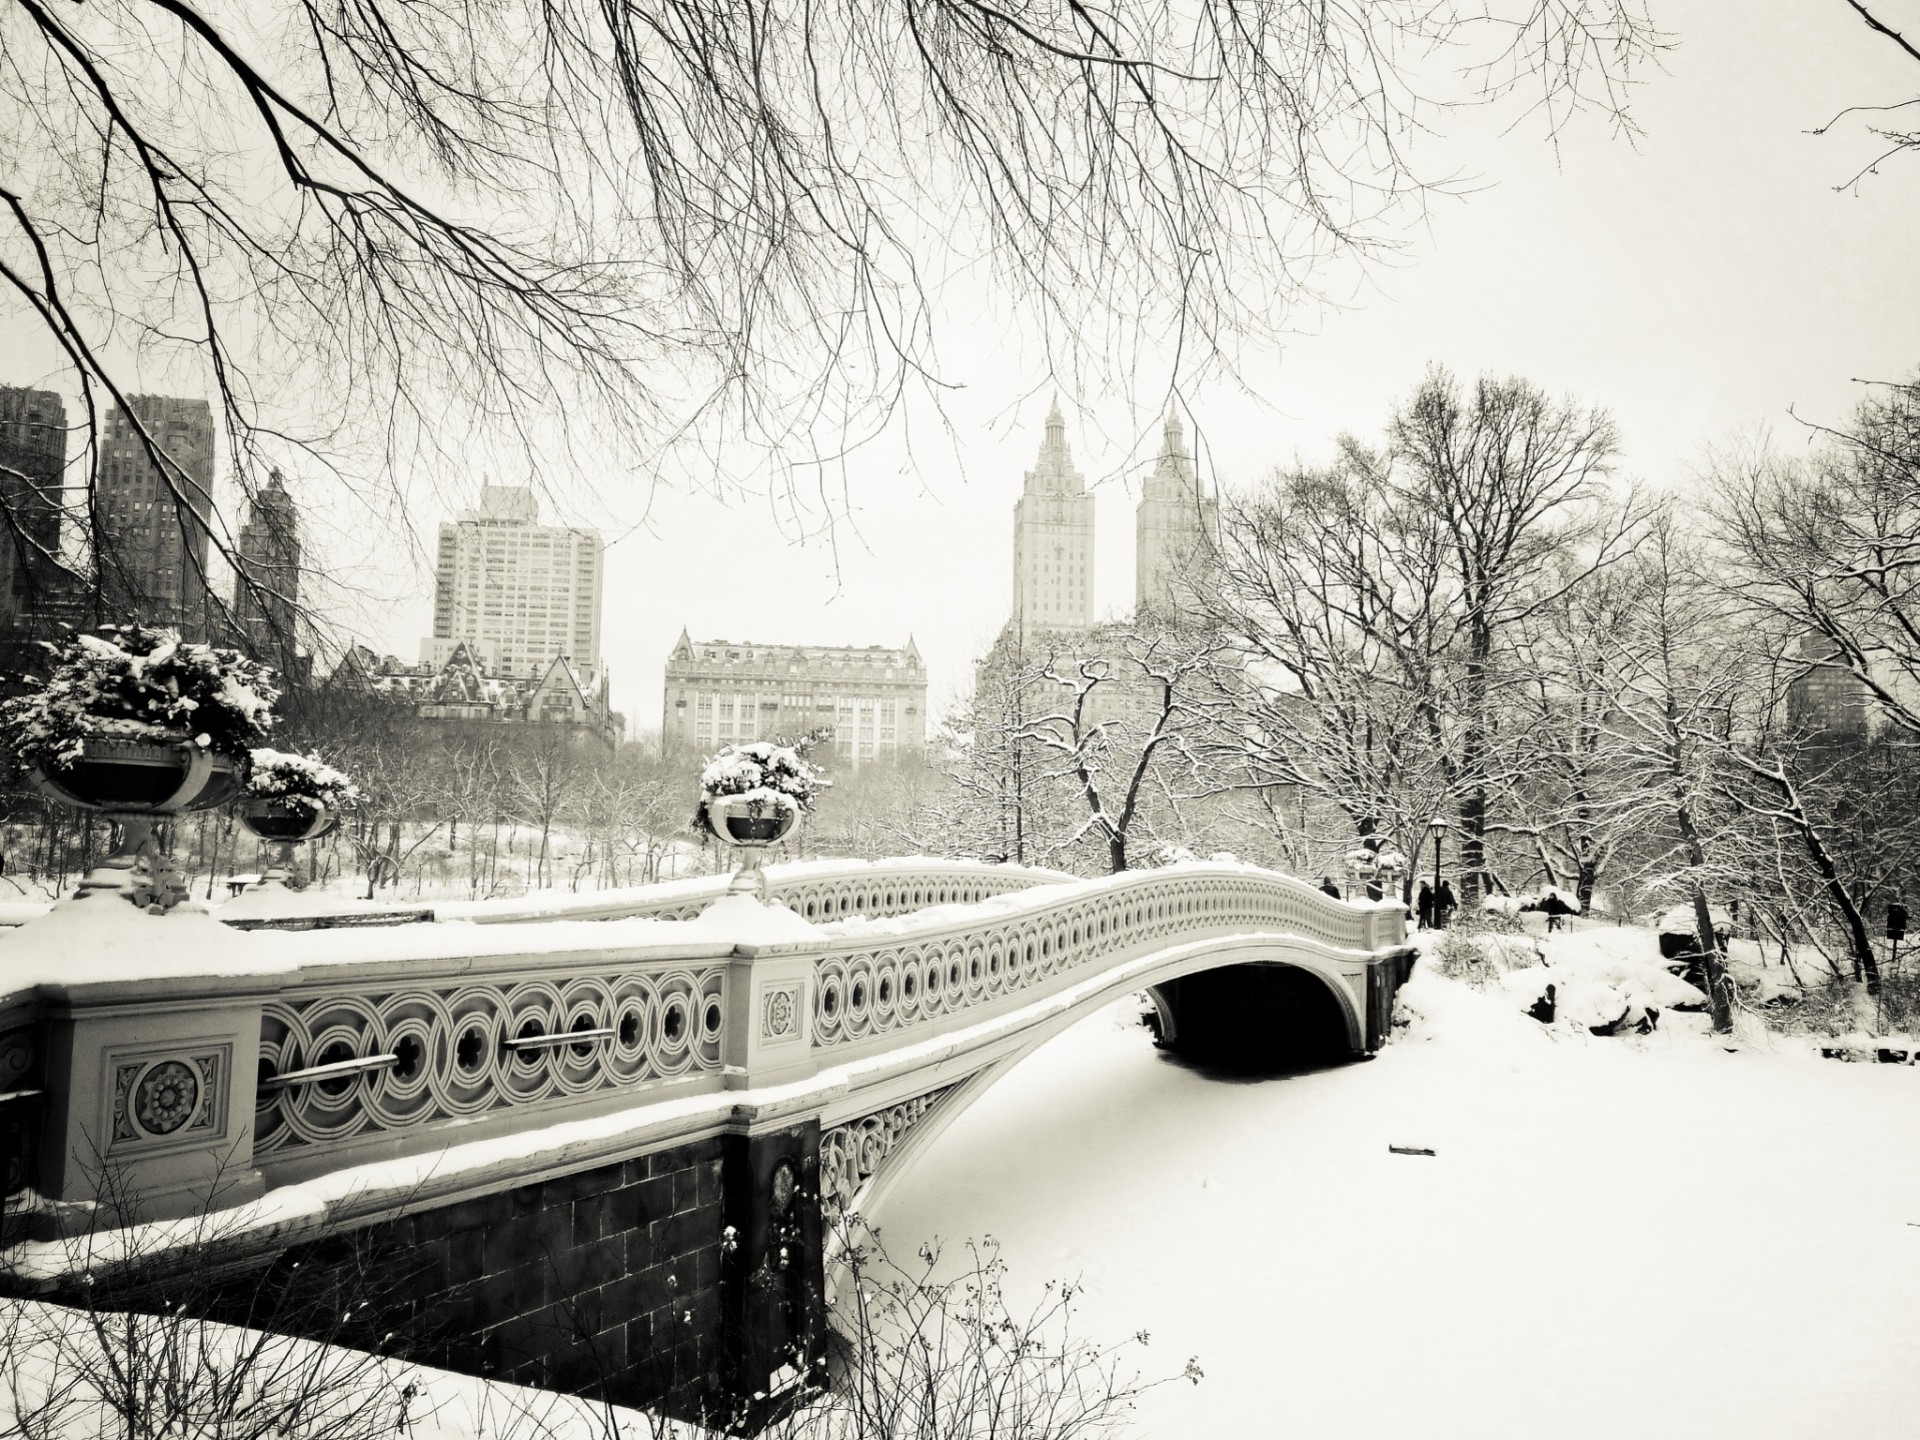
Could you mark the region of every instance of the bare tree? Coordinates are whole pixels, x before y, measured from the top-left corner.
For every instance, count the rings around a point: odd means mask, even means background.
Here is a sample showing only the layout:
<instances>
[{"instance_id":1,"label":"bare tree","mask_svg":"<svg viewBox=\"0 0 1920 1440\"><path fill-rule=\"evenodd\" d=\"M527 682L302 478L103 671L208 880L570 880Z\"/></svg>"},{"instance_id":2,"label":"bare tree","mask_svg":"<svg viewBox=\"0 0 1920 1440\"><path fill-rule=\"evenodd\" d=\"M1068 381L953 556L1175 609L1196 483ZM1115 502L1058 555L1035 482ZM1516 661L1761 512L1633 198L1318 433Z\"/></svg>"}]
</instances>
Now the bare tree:
<instances>
[{"instance_id":1,"label":"bare tree","mask_svg":"<svg viewBox=\"0 0 1920 1440\"><path fill-rule=\"evenodd\" d=\"M1754 692L1755 652L1729 636L1732 607L1707 583L1701 552L1681 536L1677 519L1671 512L1656 518L1629 562L1629 583L1639 598L1633 624L1594 638L1606 649L1604 722L1611 737L1625 749L1636 774L1657 807L1668 844L1652 858L1657 890L1674 891L1691 906L1715 1030L1731 1030L1733 994L1711 910L1714 891L1742 884L1747 867L1728 840L1737 825L1723 786L1726 751L1739 742L1742 709Z\"/></svg>"},{"instance_id":2,"label":"bare tree","mask_svg":"<svg viewBox=\"0 0 1920 1440\"><path fill-rule=\"evenodd\" d=\"M1888 103L1849 106L1813 132L1822 135L1842 121L1856 116L1874 117L1866 121L1868 133L1880 146L1880 152L1854 175L1847 186L1856 185L1886 161L1907 152L1920 150L1920 122L1915 119L1916 108L1920 108L1920 96ZM1920 66L1920 33L1908 33L1893 27L1900 21L1888 7L1877 0L1839 0L1874 35L1884 41L1900 56Z\"/></svg>"},{"instance_id":3,"label":"bare tree","mask_svg":"<svg viewBox=\"0 0 1920 1440\"><path fill-rule=\"evenodd\" d=\"M1503 730L1514 715L1510 692L1527 677L1518 648L1531 622L1572 588L1625 553L1643 508L1609 486L1617 439L1606 413L1551 398L1527 380L1482 378L1467 393L1446 371L1434 368L1391 418L1382 447L1344 437L1332 468L1286 475L1227 526L1223 620L1285 683L1262 715L1270 755L1349 809L1363 838L1389 820L1417 848L1430 807L1443 794L1455 811L1461 839L1462 901L1470 905L1491 882L1487 846L1491 802L1516 778L1517 748Z\"/></svg>"},{"instance_id":4,"label":"bare tree","mask_svg":"<svg viewBox=\"0 0 1920 1440\"><path fill-rule=\"evenodd\" d=\"M1509 722L1519 752L1500 804L1508 818L1489 823L1489 833L1530 842L1549 884L1570 886L1585 911L1618 856L1644 851L1648 825L1658 823L1662 804L1659 794L1645 785L1630 748L1610 725L1614 648L1608 639L1635 625L1647 600L1645 573L1629 567L1588 572L1579 582L1563 588L1522 628Z\"/></svg>"},{"instance_id":5,"label":"bare tree","mask_svg":"<svg viewBox=\"0 0 1920 1440\"><path fill-rule=\"evenodd\" d=\"M1807 458L1794 461L1762 447L1715 457L1716 527L1728 550L1727 581L1751 614L1779 621L1813 641L1807 659L1809 669L1842 672L1861 686L1887 721L1909 733L1920 733L1920 379L1895 386L1861 403L1844 429L1825 432L1823 445Z\"/></svg>"},{"instance_id":6,"label":"bare tree","mask_svg":"<svg viewBox=\"0 0 1920 1440\"><path fill-rule=\"evenodd\" d=\"M1037 778L1044 784L1058 781L1076 792L1085 814L1066 841L1068 847L1087 837L1104 848L1107 867L1116 873L1130 868L1130 846L1148 821L1153 799L1162 797L1176 815L1183 801L1194 802L1205 787L1196 780L1181 784L1168 778L1191 773L1200 762L1199 737L1210 722L1207 676L1228 649L1224 638L1209 626L1145 615L1131 624L1107 625L1071 641L1051 641L1033 668L1035 707L1020 717L1014 741L1032 746L1044 760Z\"/></svg>"},{"instance_id":7,"label":"bare tree","mask_svg":"<svg viewBox=\"0 0 1920 1440\"><path fill-rule=\"evenodd\" d=\"M1338 854L1358 842L1371 848L1393 843L1417 859L1431 819L1443 810L1451 783L1446 754L1445 652L1449 635L1436 565L1417 557L1392 512L1376 504L1363 470L1343 461L1328 469L1279 472L1262 491L1231 503L1223 531L1216 580L1205 596L1211 620L1234 640L1235 662L1215 667L1216 721L1209 740L1211 772L1221 784L1293 789L1342 818L1341 831L1308 848Z\"/></svg>"},{"instance_id":8,"label":"bare tree","mask_svg":"<svg viewBox=\"0 0 1920 1440\"><path fill-rule=\"evenodd\" d=\"M1463 903L1472 903L1484 881L1489 802L1496 782L1496 703L1513 678L1511 644L1522 626L1566 588L1623 554L1642 514L1634 503L1617 503L1606 487L1617 453L1617 431L1605 412L1551 399L1528 381L1480 379L1467 397L1444 371L1434 371L1391 420L1387 451L1360 461L1409 530L1421 536L1415 553L1436 567L1454 628L1450 649L1458 739L1451 752L1462 842ZM1561 563L1578 554L1582 564Z\"/></svg>"},{"instance_id":9,"label":"bare tree","mask_svg":"<svg viewBox=\"0 0 1920 1440\"><path fill-rule=\"evenodd\" d=\"M509 784L519 813L538 829L539 840L528 889L542 888L551 885L550 853L553 828L583 792L590 779L572 737L561 727L541 726L530 742L515 746L508 765Z\"/></svg>"},{"instance_id":10,"label":"bare tree","mask_svg":"<svg viewBox=\"0 0 1920 1440\"><path fill-rule=\"evenodd\" d=\"M254 12L175 0L8 0L0 10L0 284L6 312L56 355L60 386L78 399L78 490L89 485L107 411L153 383L211 398L234 479L249 496L275 460L350 484L379 522L403 518L400 476L490 446L524 464L588 473L581 450L651 458L683 438L741 437L808 465L831 462L913 393L939 396L936 274L986 261L996 300L1032 315L1053 368L1125 374L1136 338L1174 336L1183 373L1218 362L1249 325L1268 326L1332 259L1379 250L1427 189L1402 149L1405 135L1442 113L1429 96L1437 62L1460 77L1445 101L1529 101L1556 126L1587 105L1628 124L1627 86L1662 42L1638 0L1549 0L1327 8L1165 0L1002 6L975 0L887 0L843 6L628 1L433 5L321 0ZM183 509L195 498L163 442L137 415L126 443L152 460ZM209 515L216 549L234 559L227 522Z\"/></svg>"}]
</instances>

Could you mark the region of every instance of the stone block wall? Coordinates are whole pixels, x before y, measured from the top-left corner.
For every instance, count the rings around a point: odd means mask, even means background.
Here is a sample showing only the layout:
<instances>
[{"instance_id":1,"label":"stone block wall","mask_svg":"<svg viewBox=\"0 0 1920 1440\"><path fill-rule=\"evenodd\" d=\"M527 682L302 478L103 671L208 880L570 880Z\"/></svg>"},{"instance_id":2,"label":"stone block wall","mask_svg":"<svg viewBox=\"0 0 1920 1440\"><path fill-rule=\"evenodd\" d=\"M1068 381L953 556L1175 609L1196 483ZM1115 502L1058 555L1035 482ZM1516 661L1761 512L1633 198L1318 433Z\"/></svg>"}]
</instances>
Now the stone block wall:
<instances>
[{"instance_id":1,"label":"stone block wall","mask_svg":"<svg viewBox=\"0 0 1920 1440\"><path fill-rule=\"evenodd\" d=\"M717 1137L624 1162L530 1184L387 1222L290 1250L273 1268L284 1275L297 1265L305 1278L294 1290L305 1297L318 1284L364 1292L368 1332L394 1333L394 1345L421 1362L518 1383L659 1407L689 1418L718 1403L724 1362L721 1278L723 1219L722 1143Z\"/></svg>"}]
</instances>

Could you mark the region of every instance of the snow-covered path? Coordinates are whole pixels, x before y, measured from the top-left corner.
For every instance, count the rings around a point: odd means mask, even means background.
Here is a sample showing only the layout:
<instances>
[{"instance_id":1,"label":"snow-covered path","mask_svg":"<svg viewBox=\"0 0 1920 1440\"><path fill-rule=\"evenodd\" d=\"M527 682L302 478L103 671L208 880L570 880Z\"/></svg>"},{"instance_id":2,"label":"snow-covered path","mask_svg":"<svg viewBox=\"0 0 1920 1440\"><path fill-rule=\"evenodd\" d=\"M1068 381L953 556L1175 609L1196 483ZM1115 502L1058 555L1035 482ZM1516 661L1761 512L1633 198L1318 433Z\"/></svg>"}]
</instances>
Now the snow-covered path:
<instances>
[{"instance_id":1,"label":"snow-covered path","mask_svg":"<svg viewBox=\"0 0 1920 1440\"><path fill-rule=\"evenodd\" d=\"M1057 1276L1084 1280L1079 1330L1101 1340L1150 1329L1145 1368L1167 1374L1197 1354L1207 1380L1158 1388L1141 1403L1137 1433L1165 1440L1183 1436L1508 1437L1909 1437L1920 1435L1920 1068L1836 1064L1793 1051L1727 1054L1699 1034L1661 1033L1644 1042L1553 1037L1518 1015L1481 1013L1437 1039L1398 1041L1373 1062L1253 1083L1206 1076L1154 1051L1124 1003L1060 1036L955 1122L876 1216L890 1250L908 1256L921 1239L993 1235L1002 1242L1016 1297ZM1434 1148L1434 1159L1389 1154L1390 1143Z\"/></svg>"}]
</instances>

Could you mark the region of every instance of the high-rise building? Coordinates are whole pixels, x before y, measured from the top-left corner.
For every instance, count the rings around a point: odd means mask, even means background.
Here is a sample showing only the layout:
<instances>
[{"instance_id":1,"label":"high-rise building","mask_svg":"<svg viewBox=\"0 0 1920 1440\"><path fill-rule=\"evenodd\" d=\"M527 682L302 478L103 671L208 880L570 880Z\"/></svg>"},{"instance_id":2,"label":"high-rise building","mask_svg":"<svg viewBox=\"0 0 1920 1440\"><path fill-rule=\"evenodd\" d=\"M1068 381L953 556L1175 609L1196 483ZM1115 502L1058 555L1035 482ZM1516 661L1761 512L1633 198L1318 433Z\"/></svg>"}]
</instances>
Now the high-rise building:
<instances>
[{"instance_id":1,"label":"high-rise building","mask_svg":"<svg viewBox=\"0 0 1920 1440\"><path fill-rule=\"evenodd\" d=\"M1057 397L1046 421L1045 435L1035 468L1026 473L1023 492L1015 507L1013 625L1018 634L1030 637L1039 633L1080 631L1091 627L1094 617L1093 561L1095 501L1072 462Z\"/></svg>"},{"instance_id":2,"label":"high-rise building","mask_svg":"<svg viewBox=\"0 0 1920 1440\"><path fill-rule=\"evenodd\" d=\"M1164 427L1162 448L1152 475L1146 480L1136 515L1136 607L1170 615L1190 600L1194 562L1218 541L1218 501L1205 495L1184 440L1183 426L1177 415L1170 413Z\"/></svg>"},{"instance_id":3,"label":"high-rise building","mask_svg":"<svg viewBox=\"0 0 1920 1440\"><path fill-rule=\"evenodd\" d=\"M1877 708L1871 689L1848 668L1832 640L1813 633L1802 636L1795 649L1806 669L1788 684L1786 696L1789 723L1817 741L1865 737Z\"/></svg>"},{"instance_id":4,"label":"high-rise building","mask_svg":"<svg viewBox=\"0 0 1920 1440\"><path fill-rule=\"evenodd\" d=\"M836 759L849 768L924 747L927 669L911 638L903 649L768 645L720 640L693 642L684 630L666 661L663 736L708 752L728 743L793 738L830 725Z\"/></svg>"},{"instance_id":5,"label":"high-rise building","mask_svg":"<svg viewBox=\"0 0 1920 1440\"><path fill-rule=\"evenodd\" d=\"M158 396L132 396L132 417L115 405L98 440L92 538L103 609L110 618L136 619L176 627L189 638L205 640L213 629L207 574L214 446L214 421L207 401Z\"/></svg>"},{"instance_id":6,"label":"high-rise building","mask_svg":"<svg viewBox=\"0 0 1920 1440\"><path fill-rule=\"evenodd\" d=\"M247 519L240 529L233 610L241 634L254 655L276 665L284 675L296 674L301 554L297 508L277 468L262 488L250 498Z\"/></svg>"},{"instance_id":7,"label":"high-rise building","mask_svg":"<svg viewBox=\"0 0 1920 1440\"><path fill-rule=\"evenodd\" d=\"M0 503L6 511L5 537L0 540L0 630L21 631L52 592L63 590L64 571L58 560L61 544L63 483L67 439L64 401L55 392L0 385Z\"/></svg>"},{"instance_id":8,"label":"high-rise building","mask_svg":"<svg viewBox=\"0 0 1920 1440\"><path fill-rule=\"evenodd\" d=\"M504 677L539 678L558 657L597 673L601 633L603 545L593 529L538 525L538 503L531 488L485 485L480 506L439 527L433 636L422 644L422 662L444 665L456 645L464 644L492 673Z\"/></svg>"}]
</instances>

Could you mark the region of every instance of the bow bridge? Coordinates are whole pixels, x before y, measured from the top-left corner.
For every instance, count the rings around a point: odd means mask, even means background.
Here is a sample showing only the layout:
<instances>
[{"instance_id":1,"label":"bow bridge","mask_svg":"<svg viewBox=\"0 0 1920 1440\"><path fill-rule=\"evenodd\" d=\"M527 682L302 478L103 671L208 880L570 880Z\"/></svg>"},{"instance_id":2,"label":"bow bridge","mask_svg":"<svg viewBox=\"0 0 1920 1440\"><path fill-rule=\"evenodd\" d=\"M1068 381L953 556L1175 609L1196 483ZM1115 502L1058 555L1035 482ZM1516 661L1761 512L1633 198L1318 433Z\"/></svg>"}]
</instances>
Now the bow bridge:
<instances>
[{"instance_id":1,"label":"bow bridge","mask_svg":"<svg viewBox=\"0 0 1920 1440\"><path fill-rule=\"evenodd\" d=\"M455 1368L694 1412L780 1388L822 1355L824 1259L835 1214L883 1208L886 1190L976 1097L1046 1039L1118 997L1145 990L1162 1044L1273 1062L1370 1053L1383 1043L1408 956L1399 906L1341 903L1292 878L1240 865L1191 864L1089 880L1000 866L891 862L769 869L770 888L790 909L716 897L725 881L485 914L444 906L426 923L375 928L237 929L201 915L144 916L108 895L69 903L0 937L0 966L28 980L0 999L0 1107L9 1131L7 1270L13 1288L68 1285L83 1233L97 1265L104 1239L154 1220L210 1214L225 1258L317 1276L350 1264L408 1278L378 1323L413 1335L420 1358Z\"/></svg>"}]
</instances>

